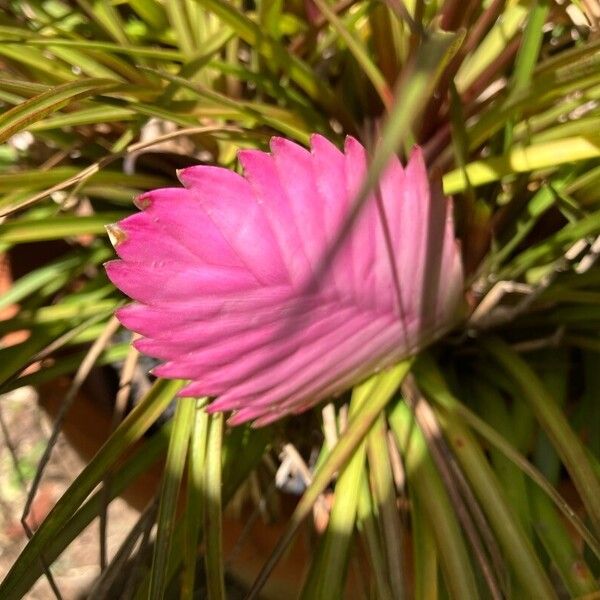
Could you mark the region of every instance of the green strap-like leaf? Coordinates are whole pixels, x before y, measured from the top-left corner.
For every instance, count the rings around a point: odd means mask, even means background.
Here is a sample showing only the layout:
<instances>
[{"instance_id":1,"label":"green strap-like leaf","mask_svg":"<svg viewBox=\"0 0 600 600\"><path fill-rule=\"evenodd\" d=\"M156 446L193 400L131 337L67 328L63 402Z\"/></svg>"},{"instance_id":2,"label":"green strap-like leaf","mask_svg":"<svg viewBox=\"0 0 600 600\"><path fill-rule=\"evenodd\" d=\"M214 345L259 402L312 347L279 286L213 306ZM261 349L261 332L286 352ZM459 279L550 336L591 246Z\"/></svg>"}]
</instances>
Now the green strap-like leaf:
<instances>
[{"instance_id":1,"label":"green strap-like leaf","mask_svg":"<svg viewBox=\"0 0 600 600\"><path fill-rule=\"evenodd\" d=\"M57 86L18 105L0 116L0 144L19 131L25 129L29 125L68 105L72 101L103 92L120 84L110 79L85 79L79 81L71 82Z\"/></svg>"},{"instance_id":2,"label":"green strap-like leaf","mask_svg":"<svg viewBox=\"0 0 600 600\"><path fill-rule=\"evenodd\" d=\"M541 541L560 574L565 585L572 597L584 597L589 594L592 598L594 593L598 593L600 589L590 568L577 549L570 533L549 499L542 490L530 484L529 497L532 505L533 523Z\"/></svg>"},{"instance_id":3,"label":"green strap-like leaf","mask_svg":"<svg viewBox=\"0 0 600 600\"><path fill-rule=\"evenodd\" d=\"M223 560L222 533L222 458L224 418L223 413L216 413L210 416L207 443L206 460L204 474L204 496L203 501L205 518L204 522L205 540L205 561L208 596L209 600L225 600L224 571Z\"/></svg>"},{"instance_id":4,"label":"green strap-like leaf","mask_svg":"<svg viewBox=\"0 0 600 600\"><path fill-rule=\"evenodd\" d=\"M104 235L106 225L124 218L128 213L121 212L119 213L100 213L99 215L83 217L71 216L61 216L40 220L27 219L10 221L0 224L0 243L12 244L57 239L64 239L65 237L89 234L94 235Z\"/></svg>"},{"instance_id":5,"label":"green strap-like leaf","mask_svg":"<svg viewBox=\"0 0 600 600\"><path fill-rule=\"evenodd\" d=\"M391 409L388 419L399 449L403 457L411 496L416 494L420 506L432 526L432 530L447 588L452 598L478 598L476 583L470 558L460 526L444 485L429 453L425 439L409 407L403 401L399 401ZM421 559L418 575L421 579L417 580L418 590L427 589L428 583L423 581L422 577L428 569L424 567Z\"/></svg>"},{"instance_id":6,"label":"green strap-like leaf","mask_svg":"<svg viewBox=\"0 0 600 600\"><path fill-rule=\"evenodd\" d=\"M545 169L551 169L563 164L600 157L600 136L591 134L579 136L521 147L514 147L505 155L472 162L466 165L464 169L456 169L446 174L443 179L444 192L449 195L465 191L469 186L476 187L499 180L507 175Z\"/></svg>"},{"instance_id":7,"label":"green strap-like leaf","mask_svg":"<svg viewBox=\"0 0 600 600\"><path fill-rule=\"evenodd\" d=\"M369 471L371 475L373 498L376 504L388 567L389 579L392 591L393 597L398 600L407 596L404 576L403 541L403 535L396 499L396 491L388 447L387 429L384 417L381 414L369 435L367 442Z\"/></svg>"},{"instance_id":8,"label":"green strap-like leaf","mask_svg":"<svg viewBox=\"0 0 600 600\"><path fill-rule=\"evenodd\" d=\"M196 401L188 455L188 471L186 504L183 519L185 526L185 542L181 590L181 600L193 600L198 559L198 548L200 533L203 527L204 515L203 489L204 485L204 475L206 463L207 438L209 422L209 417L204 408L207 402L207 398L201 398Z\"/></svg>"},{"instance_id":9,"label":"green strap-like leaf","mask_svg":"<svg viewBox=\"0 0 600 600\"><path fill-rule=\"evenodd\" d=\"M355 452L379 415L390 400L409 370L412 363L410 359L373 376L374 386L368 397L355 416L350 422L346 431L318 469L311 484L306 490L289 521L289 524L255 582L248 596L248 600L255 599L280 557L291 541L303 521L310 512L314 503L325 489L335 473L341 469ZM368 381L362 386L367 386L372 383Z\"/></svg>"},{"instance_id":10,"label":"green strap-like leaf","mask_svg":"<svg viewBox=\"0 0 600 600\"><path fill-rule=\"evenodd\" d=\"M172 537L176 516L178 498L185 466L189 440L192 427L196 401L192 398L180 398L177 403L162 482L157 523L157 530L151 570L150 590L148 598L152 600L161 600L164 596L167 580L167 565L172 541Z\"/></svg>"},{"instance_id":11,"label":"green strap-like leaf","mask_svg":"<svg viewBox=\"0 0 600 600\"><path fill-rule=\"evenodd\" d=\"M278 65L309 97L328 108L333 115L337 116L348 131L352 131L352 126L344 108L330 86L326 85L319 77L306 63L290 52L282 45L265 34L256 23L230 3L219 0L203 0L203 6L215 14L235 31L238 36L259 52L262 56Z\"/></svg>"},{"instance_id":12,"label":"green strap-like leaf","mask_svg":"<svg viewBox=\"0 0 600 600\"><path fill-rule=\"evenodd\" d=\"M379 600L393 600L392 594L388 580L388 576L377 516L368 481L369 475L365 464L363 469L359 494L357 512L357 527L363 536L371 568L373 572L375 589Z\"/></svg>"},{"instance_id":13,"label":"green strap-like leaf","mask_svg":"<svg viewBox=\"0 0 600 600\"><path fill-rule=\"evenodd\" d=\"M543 384L534 372L521 357L504 342L497 338L484 340L483 346L517 383L524 397L530 404L538 420L555 447L571 477L585 506L597 534L600 535L600 481L590 464L584 445L569 424L565 416Z\"/></svg>"},{"instance_id":14,"label":"green strap-like leaf","mask_svg":"<svg viewBox=\"0 0 600 600\"><path fill-rule=\"evenodd\" d=\"M383 75L377 66L372 60L367 49L357 38L344 24L324 0L314 0L319 9L346 43L350 51L373 85L385 107L389 109L392 103L393 95Z\"/></svg>"},{"instance_id":15,"label":"green strap-like leaf","mask_svg":"<svg viewBox=\"0 0 600 600\"><path fill-rule=\"evenodd\" d=\"M522 588L531 597L539 596L550 599L557 597L554 589L533 547L522 526L508 504L503 490L489 463L476 439L462 421L452 414L445 414L440 411L436 413L450 445L484 512L503 552L506 559L512 566ZM425 394L437 403L447 405L451 395L440 372L434 362L427 357L423 357L415 366L416 371L415 375L419 386Z\"/></svg>"},{"instance_id":16,"label":"green strap-like leaf","mask_svg":"<svg viewBox=\"0 0 600 600\"><path fill-rule=\"evenodd\" d=\"M305 600L313 600L343 597L345 577L348 569L349 554L354 532L359 497L359 493L366 453L365 442L362 442L354 452L341 473L335 486L334 504L331 510L326 532L319 544L317 553L313 560L300 597ZM375 383L372 379L354 389L350 406L350 419L358 412L372 391Z\"/></svg>"}]
</instances>

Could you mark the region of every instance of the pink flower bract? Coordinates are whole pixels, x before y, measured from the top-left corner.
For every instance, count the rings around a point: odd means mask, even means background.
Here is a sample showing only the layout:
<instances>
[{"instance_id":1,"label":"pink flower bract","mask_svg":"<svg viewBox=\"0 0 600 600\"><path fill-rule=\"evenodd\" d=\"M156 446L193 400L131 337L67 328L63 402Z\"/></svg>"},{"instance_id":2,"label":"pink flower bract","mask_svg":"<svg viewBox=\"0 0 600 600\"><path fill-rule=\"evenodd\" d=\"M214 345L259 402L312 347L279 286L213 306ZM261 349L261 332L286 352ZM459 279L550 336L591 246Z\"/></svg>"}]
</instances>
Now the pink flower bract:
<instances>
[{"instance_id":1,"label":"pink flower bract","mask_svg":"<svg viewBox=\"0 0 600 600\"><path fill-rule=\"evenodd\" d=\"M157 189L141 196L136 203L142 211L109 228L120 258L105 265L111 281L136 302L119 310L117 316L126 327L144 336L134 343L139 350L164 362L154 370L156 376L191 380L180 396L215 396L209 411L232 411L231 424L252 420L260 426L288 414L301 412L323 399L337 395L373 373L415 352L454 322L463 293L463 277L459 250L454 235L451 201L430 190L421 150L415 149L405 169L394 157L380 180L378 194L368 199L328 269L322 263L347 215L365 174L367 162L364 148L354 138L348 138L343 153L322 136L314 135L310 151L282 138L272 138L271 153L244 149L239 155L245 176L223 168L197 165L178 173L184 188Z\"/></svg>"}]
</instances>

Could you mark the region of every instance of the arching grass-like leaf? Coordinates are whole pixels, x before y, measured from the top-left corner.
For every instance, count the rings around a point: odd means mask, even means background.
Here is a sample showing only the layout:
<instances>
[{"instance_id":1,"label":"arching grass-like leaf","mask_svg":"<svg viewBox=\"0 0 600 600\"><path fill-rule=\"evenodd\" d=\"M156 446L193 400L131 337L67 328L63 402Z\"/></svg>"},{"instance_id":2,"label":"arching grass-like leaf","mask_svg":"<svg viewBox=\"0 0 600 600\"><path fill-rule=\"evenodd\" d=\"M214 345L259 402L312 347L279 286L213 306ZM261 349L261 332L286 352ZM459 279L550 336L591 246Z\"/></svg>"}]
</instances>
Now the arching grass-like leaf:
<instances>
[{"instance_id":1,"label":"arching grass-like leaf","mask_svg":"<svg viewBox=\"0 0 600 600\"><path fill-rule=\"evenodd\" d=\"M108 79L87 79L63 84L30 99L8 111L0 116L0 143L4 141L17 132L25 128L32 123L43 118L67 105L71 102L81 98L103 92L115 87L119 83Z\"/></svg>"},{"instance_id":2,"label":"arching grass-like leaf","mask_svg":"<svg viewBox=\"0 0 600 600\"><path fill-rule=\"evenodd\" d=\"M529 594L538 594L542 589L544 595L549 598L557 597L553 587L523 528L508 505L500 484L485 458L482 450L466 427L450 415L444 415L441 421L447 438L471 485L481 504L481 508L485 513L504 552L505 559L509 561L514 570L520 585ZM450 393L431 361L417 363L416 377L425 394L433 398L446 395Z\"/></svg>"},{"instance_id":3,"label":"arching grass-like leaf","mask_svg":"<svg viewBox=\"0 0 600 600\"><path fill-rule=\"evenodd\" d=\"M533 371L510 347L496 337L486 341L484 347L518 384L525 398L530 404L540 423L554 444L562 460L572 477L597 534L600 535L600 507L597 500L600 496L600 481L590 464L584 447L569 425L564 415Z\"/></svg>"},{"instance_id":4,"label":"arching grass-like leaf","mask_svg":"<svg viewBox=\"0 0 600 600\"><path fill-rule=\"evenodd\" d=\"M205 509L203 501L203 494L206 463L207 438L209 422L209 416L205 411L206 399L196 399L195 410L192 419L192 427L188 455L187 496L183 521L185 525L186 539L185 550L183 560L183 568L181 588L181 594L182 600L192 600L194 595L198 558L198 549L204 518Z\"/></svg>"},{"instance_id":5,"label":"arching grass-like leaf","mask_svg":"<svg viewBox=\"0 0 600 600\"><path fill-rule=\"evenodd\" d=\"M196 402L194 398L182 398L177 403L162 482L157 522L157 531L152 563L149 598L154 599L163 598L165 593L167 564L171 546L181 484L185 467L190 435L192 428Z\"/></svg>"},{"instance_id":6,"label":"arching grass-like leaf","mask_svg":"<svg viewBox=\"0 0 600 600\"><path fill-rule=\"evenodd\" d=\"M289 524L268 561L257 578L250 593L251 598L255 597L268 577L271 570L295 534L302 521L310 512L314 503L328 484L335 472L341 468L347 462L370 429L380 413L388 403L409 370L412 361L405 361L396 366L378 374L361 386L362 393L366 392L368 396L354 417L350 422L346 431L317 471L311 484L305 492L292 516Z\"/></svg>"},{"instance_id":7,"label":"arching grass-like leaf","mask_svg":"<svg viewBox=\"0 0 600 600\"><path fill-rule=\"evenodd\" d=\"M301 597L306 599L323 598L330 594L339 597L343 597L345 580L348 569L349 553L353 538L359 499L359 493L366 455L366 449L364 441L354 452L348 463L341 472L335 486L336 493L326 532L320 542L303 587ZM350 417L354 416L367 399L374 386L374 382L370 379L366 384L354 390L350 408Z\"/></svg>"},{"instance_id":8,"label":"arching grass-like leaf","mask_svg":"<svg viewBox=\"0 0 600 600\"><path fill-rule=\"evenodd\" d=\"M459 523L454 513L442 481L428 452L424 436L415 421L410 409L403 401L399 401L392 408L388 417L392 431L404 460L410 493L418 496L418 501L428 521L436 524L432 531L438 551L440 564L443 571L447 589L454 598L477 598L478 592L471 562ZM420 590L428 586L423 580L417 582Z\"/></svg>"},{"instance_id":9,"label":"arching grass-like leaf","mask_svg":"<svg viewBox=\"0 0 600 600\"><path fill-rule=\"evenodd\" d=\"M205 545L206 543L205 561L208 596L209 600L225 600L224 565L222 538L222 456L224 418L222 414L216 414L210 416L208 431L203 492Z\"/></svg>"}]
</instances>

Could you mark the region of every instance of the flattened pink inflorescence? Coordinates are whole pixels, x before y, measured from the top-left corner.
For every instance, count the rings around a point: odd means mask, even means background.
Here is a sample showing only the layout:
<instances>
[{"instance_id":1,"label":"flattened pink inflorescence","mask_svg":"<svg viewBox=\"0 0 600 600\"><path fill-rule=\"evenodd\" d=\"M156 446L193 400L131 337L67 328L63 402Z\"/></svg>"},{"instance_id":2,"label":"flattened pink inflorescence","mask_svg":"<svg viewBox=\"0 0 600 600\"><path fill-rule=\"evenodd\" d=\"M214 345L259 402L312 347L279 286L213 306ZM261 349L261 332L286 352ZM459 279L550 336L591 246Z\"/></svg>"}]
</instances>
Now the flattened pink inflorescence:
<instances>
[{"instance_id":1,"label":"flattened pink inflorescence","mask_svg":"<svg viewBox=\"0 0 600 600\"><path fill-rule=\"evenodd\" d=\"M120 259L105 265L111 281L136 302L116 312L123 325L143 336L134 344L140 351L163 361L154 371L157 376L191 380L180 396L215 396L209 411L233 411L232 424L251 420L261 426L288 414L302 412L321 400L340 393L373 373L415 352L454 322L462 301L463 277L459 248L454 235L451 201L430 188L421 151L415 148L405 169L394 156L381 179L377 195L368 199L349 234L344 239L329 268L323 270L323 261L347 216L367 169L366 151L355 138L347 138L343 153L322 136L314 135L310 151L286 139L272 138L270 153L246 149L238 154L245 176L220 167L194 166L178 173L184 188L155 189L136 200L141 210L109 229Z\"/></svg>"}]
</instances>

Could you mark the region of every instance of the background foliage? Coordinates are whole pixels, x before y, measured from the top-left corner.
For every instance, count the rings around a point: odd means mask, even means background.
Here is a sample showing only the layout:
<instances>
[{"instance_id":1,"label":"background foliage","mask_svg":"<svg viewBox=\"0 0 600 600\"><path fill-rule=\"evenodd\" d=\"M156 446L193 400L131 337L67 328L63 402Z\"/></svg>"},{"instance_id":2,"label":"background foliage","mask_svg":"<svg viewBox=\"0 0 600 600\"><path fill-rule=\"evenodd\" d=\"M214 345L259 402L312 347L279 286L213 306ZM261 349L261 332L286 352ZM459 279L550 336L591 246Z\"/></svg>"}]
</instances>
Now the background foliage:
<instances>
[{"instance_id":1,"label":"background foliage","mask_svg":"<svg viewBox=\"0 0 600 600\"><path fill-rule=\"evenodd\" d=\"M600 270L595 263L600 247L600 44L597 5L592 1L339 1L104 0L1 2L0 7L0 165L0 248L15 266L34 256L0 300L0 308L18 303L18 315L0 323L0 335L27 330L27 340L0 348L0 391L47 383L62 374L74 373L65 411L94 365L120 365L114 432L40 526L0 587L0 598L21 598L79 532L140 474L167 453L159 500L143 516L130 547L102 571L100 590L134 550L136 539L156 521L154 544L143 553L126 589L137 597L194 596L198 556L204 557L209 598L224 598L221 511L235 493L265 473L283 449L297 448L296 460L319 458L275 551L252 588L255 595L303 521L335 486L326 531L316 538L299 592L304 598L340 598L358 557L364 596L382 598L589 597L598 592L600 545L600 406L597 397L600 356ZM145 394L133 387L134 407L123 419L137 358L111 314L124 300L108 282L101 266L113 254L103 227L133 211L132 198L143 190L173 184L176 169L202 160L236 169L235 154L240 147L265 148L271 135L282 135L306 144L313 131L341 143L345 134L356 135L371 151L370 184L375 182L391 151L404 155L415 141L423 146L432 174L453 197L467 274L470 314L459 328L424 354L376 376L323 410L261 430L225 427L221 417L206 417L202 399L181 400L167 425L153 427L182 384L156 380Z\"/></svg>"}]
</instances>

